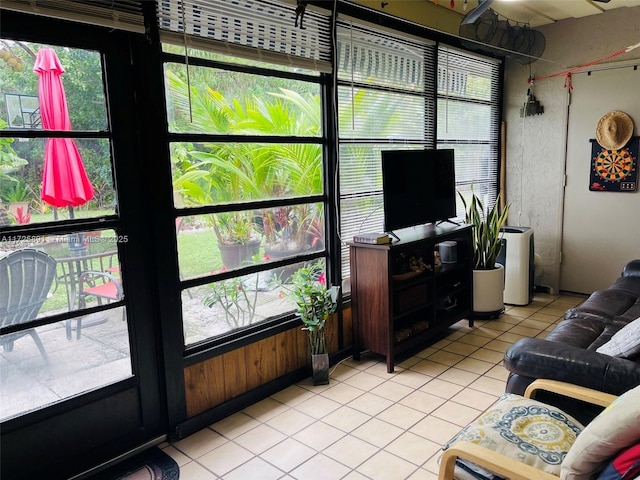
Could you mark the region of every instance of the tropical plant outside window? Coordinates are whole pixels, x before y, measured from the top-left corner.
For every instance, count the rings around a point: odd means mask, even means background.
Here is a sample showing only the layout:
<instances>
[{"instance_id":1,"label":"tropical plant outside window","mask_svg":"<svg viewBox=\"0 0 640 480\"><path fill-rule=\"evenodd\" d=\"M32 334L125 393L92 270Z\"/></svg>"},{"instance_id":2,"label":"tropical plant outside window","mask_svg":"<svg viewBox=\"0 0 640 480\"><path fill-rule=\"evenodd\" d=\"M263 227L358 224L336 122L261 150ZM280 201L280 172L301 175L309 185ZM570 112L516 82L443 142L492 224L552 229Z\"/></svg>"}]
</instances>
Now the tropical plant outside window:
<instances>
[{"instance_id":1,"label":"tropical plant outside window","mask_svg":"<svg viewBox=\"0 0 640 480\"><path fill-rule=\"evenodd\" d=\"M180 217L176 222L178 229L178 256L181 278L210 278L213 282L183 291L183 322L186 344L234 331L294 310L292 302L277 295L277 283L303 265L292 261L297 255L324 250L324 204L317 201L323 193L323 161L321 121L320 89L317 83L280 77L275 69L272 75L251 74L230 68L191 66L188 72L183 64L165 63L165 80L171 136L175 140L170 143L175 207L186 210L207 207L210 212ZM192 269L184 245L196 237L202 246L200 262ZM202 302L211 308L205 312L211 329L209 337L202 335L201 318L194 313ZM240 270L253 265L265 265L265 270L244 276ZM270 270L268 262L292 259L291 265ZM218 59L216 55L199 52L201 57Z\"/></svg>"}]
</instances>

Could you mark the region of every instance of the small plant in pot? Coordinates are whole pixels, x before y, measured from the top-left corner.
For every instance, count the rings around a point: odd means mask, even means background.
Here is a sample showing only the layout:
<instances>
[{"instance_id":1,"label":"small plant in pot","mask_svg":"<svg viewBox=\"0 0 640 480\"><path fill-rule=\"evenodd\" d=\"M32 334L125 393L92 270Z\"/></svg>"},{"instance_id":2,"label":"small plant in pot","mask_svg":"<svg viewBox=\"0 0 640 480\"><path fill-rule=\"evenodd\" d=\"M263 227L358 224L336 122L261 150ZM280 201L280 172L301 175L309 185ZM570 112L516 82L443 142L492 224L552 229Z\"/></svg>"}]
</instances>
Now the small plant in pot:
<instances>
[{"instance_id":1,"label":"small plant in pot","mask_svg":"<svg viewBox=\"0 0 640 480\"><path fill-rule=\"evenodd\" d=\"M504 267L496 262L502 246L502 236L501 229L506 223L509 209L507 205L501 212L499 207L500 199L500 193L492 206L486 209L479 197L472 191L472 196L468 203L462 194L458 192L465 208L465 223L472 225L473 251L473 277L474 299L473 312L481 316L498 317L504 310Z\"/></svg>"},{"instance_id":2,"label":"small plant in pot","mask_svg":"<svg viewBox=\"0 0 640 480\"><path fill-rule=\"evenodd\" d=\"M328 289L322 263L320 261L299 269L291 276L291 286L284 286L293 297L298 308L297 312L305 326L301 329L307 331L312 358L313 380L314 385L329 384L329 375L328 371L329 363L324 327L329 316L336 311L339 287L335 286Z\"/></svg>"}]
</instances>

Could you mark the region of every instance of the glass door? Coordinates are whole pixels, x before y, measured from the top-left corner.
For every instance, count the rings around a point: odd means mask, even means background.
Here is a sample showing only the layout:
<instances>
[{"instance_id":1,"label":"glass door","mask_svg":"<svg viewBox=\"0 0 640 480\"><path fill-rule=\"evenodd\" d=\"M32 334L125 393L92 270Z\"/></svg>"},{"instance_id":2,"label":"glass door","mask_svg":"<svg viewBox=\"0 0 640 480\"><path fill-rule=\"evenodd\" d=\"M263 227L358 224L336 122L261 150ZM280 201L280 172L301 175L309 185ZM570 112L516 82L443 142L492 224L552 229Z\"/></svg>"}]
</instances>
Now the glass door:
<instances>
[{"instance_id":1,"label":"glass door","mask_svg":"<svg viewBox=\"0 0 640 480\"><path fill-rule=\"evenodd\" d=\"M144 223L145 198L134 177L141 171L141 147L136 142L135 103L127 34L84 26L74 27L74 39L59 22L3 11L3 29L0 39L0 322L0 359L2 454L2 476L36 475L42 466L59 465L61 475L74 474L162 435L164 427L157 359L157 329L152 320L153 290L148 273L154 266L148 249L150 227ZM29 460L35 450L40 453L37 465Z\"/></svg>"}]
</instances>

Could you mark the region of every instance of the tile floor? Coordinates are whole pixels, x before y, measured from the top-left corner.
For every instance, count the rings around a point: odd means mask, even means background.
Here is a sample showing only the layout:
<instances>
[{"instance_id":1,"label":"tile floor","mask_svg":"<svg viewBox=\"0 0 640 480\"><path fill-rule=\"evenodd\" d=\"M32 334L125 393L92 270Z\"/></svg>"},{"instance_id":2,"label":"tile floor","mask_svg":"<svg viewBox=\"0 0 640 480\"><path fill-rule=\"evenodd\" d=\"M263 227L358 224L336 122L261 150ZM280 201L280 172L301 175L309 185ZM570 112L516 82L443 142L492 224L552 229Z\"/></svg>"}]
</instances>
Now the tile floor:
<instances>
[{"instance_id":1,"label":"tile floor","mask_svg":"<svg viewBox=\"0 0 640 480\"><path fill-rule=\"evenodd\" d=\"M477 321L474 328L469 328L465 320L454 325L446 337L397 365L394 374L387 374L384 358L364 355L359 363L347 358L334 368L329 386L313 386L308 379L279 392L182 440L160 446L180 464L180 479L185 480L248 480L253 479L342 480L429 480L436 479L441 445L493 403L504 391L507 372L502 365L503 354L512 343L523 337L544 337L562 317L565 310L583 301L582 297L539 294L529 306L510 307L499 320Z\"/></svg>"}]
</instances>

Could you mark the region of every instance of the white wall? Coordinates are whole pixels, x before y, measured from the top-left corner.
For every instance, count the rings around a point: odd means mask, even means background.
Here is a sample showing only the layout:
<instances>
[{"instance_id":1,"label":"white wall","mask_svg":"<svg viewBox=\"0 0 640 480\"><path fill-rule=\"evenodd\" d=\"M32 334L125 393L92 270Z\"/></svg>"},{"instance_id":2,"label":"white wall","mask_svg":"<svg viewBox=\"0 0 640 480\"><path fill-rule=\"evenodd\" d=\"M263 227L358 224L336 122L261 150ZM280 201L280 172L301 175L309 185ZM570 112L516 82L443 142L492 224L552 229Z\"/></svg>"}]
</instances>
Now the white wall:
<instances>
[{"instance_id":1,"label":"white wall","mask_svg":"<svg viewBox=\"0 0 640 480\"><path fill-rule=\"evenodd\" d=\"M562 235L563 194L567 122L567 91L564 87L565 78L561 77L534 82L533 93L546 109L542 115L520 118L520 111L525 99L530 67L508 60L505 73L504 117L507 129L506 147L507 157L507 197L511 205L509 224L534 227L536 251L541 257L544 276L539 283L551 286L554 292L560 291L560 255ZM538 28L546 37L546 47L543 58L531 64L531 73L536 77L542 77L594 61L640 41L640 7L622 8L580 19L569 19ZM636 221L640 221L640 193L626 195L626 202L633 202ZM640 47L609 61L640 59ZM635 135L640 131L640 118L635 118ZM639 238L627 238L629 242L640 242ZM619 231L617 235L625 236L625 231ZM584 260L594 262L593 257Z\"/></svg>"}]
</instances>

